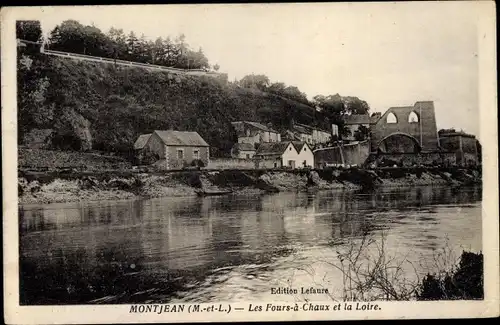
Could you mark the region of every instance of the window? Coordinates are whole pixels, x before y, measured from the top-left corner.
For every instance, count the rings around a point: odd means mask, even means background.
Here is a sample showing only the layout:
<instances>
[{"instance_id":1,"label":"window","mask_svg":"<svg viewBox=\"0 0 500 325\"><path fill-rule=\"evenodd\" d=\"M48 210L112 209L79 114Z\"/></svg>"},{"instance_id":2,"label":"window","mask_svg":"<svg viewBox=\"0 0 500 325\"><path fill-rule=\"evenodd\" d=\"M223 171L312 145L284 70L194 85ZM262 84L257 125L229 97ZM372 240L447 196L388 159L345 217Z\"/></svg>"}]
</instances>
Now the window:
<instances>
[{"instance_id":1,"label":"window","mask_svg":"<svg viewBox=\"0 0 500 325\"><path fill-rule=\"evenodd\" d=\"M307 151L307 149L305 146L303 151L305 151L303 152Z\"/></svg>"},{"instance_id":2,"label":"window","mask_svg":"<svg viewBox=\"0 0 500 325\"><path fill-rule=\"evenodd\" d=\"M289 151L293 150L292 149L292 147L289 147Z\"/></svg>"},{"instance_id":3,"label":"window","mask_svg":"<svg viewBox=\"0 0 500 325\"><path fill-rule=\"evenodd\" d=\"M246 154L246 159L249 159L250 158L250 154Z\"/></svg>"},{"instance_id":4,"label":"window","mask_svg":"<svg viewBox=\"0 0 500 325\"><path fill-rule=\"evenodd\" d=\"M200 159L199 150L193 150L193 159Z\"/></svg>"},{"instance_id":5,"label":"window","mask_svg":"<svg viewBox=\"0 0 500 325\"><path fill-rule=\"evenodd\" d=\"M184 153L183 149L178 149L177 152L177 158L180 159L184 159Z\"/></svg>"},{"instance_id":6,"label":"window","mask_svg":"<svg viewBox=\"0 0 500 325\"><path fill-rule=\"evenodd\" d=\"M387 116L386 122L390 124L395 123L397 123L397 118L394 113L390 112Z\"/></svg>"},{"instance_id":7,"label":"window","mask_svg":"<svg viewBox=\"0 0 500 325\"><path fill-rule=\"evenodd\" d=\"M408 121L410 123L417 123L419 122L419 118L417 114L413 111L409 114Z\"/></svg>"}]
</instances>

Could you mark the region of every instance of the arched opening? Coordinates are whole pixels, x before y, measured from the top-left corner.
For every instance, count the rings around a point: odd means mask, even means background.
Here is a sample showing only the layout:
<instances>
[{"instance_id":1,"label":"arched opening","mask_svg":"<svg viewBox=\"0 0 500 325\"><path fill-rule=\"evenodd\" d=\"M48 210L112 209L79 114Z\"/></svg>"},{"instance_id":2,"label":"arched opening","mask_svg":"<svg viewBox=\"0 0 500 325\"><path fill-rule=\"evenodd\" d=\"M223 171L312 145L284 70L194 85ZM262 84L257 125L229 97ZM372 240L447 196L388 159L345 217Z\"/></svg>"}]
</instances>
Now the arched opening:
<instances>
[{"instance_id":1,"label":"arched opening","mask_svg":"<svg viewBox=\"0 0 500 325\"><path fill-rule=\"evenodd\" d=\"M411 123L418 123L419 121L419 117L416 112L412 111L409 115L408 118L408 122Z\"/></svg>"},{"instance_id":2,"label":"arched opening","mask_svg":"<svg viewBox=\"0 0 500 325\"><path fill-rule=\"evenodd\" d=\"M386 121L388 124L397 123L397 118L395 114L391 112L387 115Z\"/></svg>"},{"instance_id":3,"label":"arched opening","mask_svg":"<svg viewBox=\"0 0 500 325\"><path fill-rule=\"evenodd\" d=\"M389 135L381 140L378 145L378 149L383 153L417 153L421 151L421 147L418 141L412 136L408 134L404 133L398 132Z\"/></svg>"}]
</instances>

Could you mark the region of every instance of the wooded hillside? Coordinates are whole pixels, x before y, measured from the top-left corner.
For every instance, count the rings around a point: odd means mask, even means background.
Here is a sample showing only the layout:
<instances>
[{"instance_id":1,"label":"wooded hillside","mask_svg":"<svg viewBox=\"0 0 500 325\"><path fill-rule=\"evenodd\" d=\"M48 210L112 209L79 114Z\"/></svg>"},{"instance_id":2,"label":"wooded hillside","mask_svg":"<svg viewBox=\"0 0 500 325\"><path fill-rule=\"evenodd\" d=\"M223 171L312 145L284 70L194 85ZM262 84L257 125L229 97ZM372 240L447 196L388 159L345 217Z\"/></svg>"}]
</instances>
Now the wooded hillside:
<instances>
[{"instance_id":1,"label":"wooded hillside","mask_svg":"<svg viewBox=\"0 0 500 325\"><path fill-rule=\"evenodd\" d=\"M27 55L20 53L18 69L18 122L20 141L26 133L35 128L54 129L51 147L63 149L116 151L123 152L130 150L137 136L158 129L192 130L198 132L213 148L212 155L221 156L229 154L231 146L238 140L230 122L238 120L250 120L265 123L271 122L278 128L287 128L292 119L302 123L311 123L316 119L313 107L257 89L241 87L207 77L178 76L164 72L59 58L42 55Z\"/></svg>"},{"instance_id":2,"label":"wooded hillside","mask_svg":"<svg viewBox=\"0 0 500 325\"><path fill-rule=\"evenodd\" d=\"M210 144L212 157L228 156L237 139L231 121L247 120L270 124L280 131L288 129L294 121L330 130L332 123L339 124L340 134L345 130L342 126L342 114L368 114L369 108L367 103L355 97L343 97L338 94L325 96L319 94L310 101L297 87L279 82L271 82L266 75L247 75L239 81L229 82L208 77L175 75L165 71L153 71L146 69L47 56L41 53L36 45L18 47L18 116L19 142L23 143L26 134L35 129L52 130L48 146L54 149L130 153L135 140L139 135L161 129L170 129L196 131ZM147 62L193 68L193 62L204 68L211 67L201 49L195 53L190 49L182 35L173 42L149 42L144 39L137 41L132 32L127 39L121 30L111 29L106 35L94 26L84 26L75 21L66 21L55 27L47 41L43 39L39 21L18 21L16 26L18 38L46 44L50 48L73 53L82 53L106 57L110 56L141 62Z\"/></svg>"}]
</instances>

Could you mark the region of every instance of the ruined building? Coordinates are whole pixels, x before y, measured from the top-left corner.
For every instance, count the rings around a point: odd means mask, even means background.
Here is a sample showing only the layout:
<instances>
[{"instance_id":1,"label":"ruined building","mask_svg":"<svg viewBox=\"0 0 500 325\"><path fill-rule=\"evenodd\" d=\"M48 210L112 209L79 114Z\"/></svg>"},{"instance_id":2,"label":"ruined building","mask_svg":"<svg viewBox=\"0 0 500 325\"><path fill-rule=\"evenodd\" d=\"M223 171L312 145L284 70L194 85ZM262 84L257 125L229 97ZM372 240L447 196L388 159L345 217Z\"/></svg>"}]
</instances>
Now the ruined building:
<instances>
[{"instance_id":1,"label":"ruined building","mask_svg":"<svg viewBox=\"0 0 500 325\"><path fill-rule=\"evenodd\" d=\"M439 150L439 141L436 122L434 103L431 101L418 101L413 106L395 107L389 108L384 114L379 117L377 121L373 121L371 125L371 152L394 153L405 153L434 152Z\"/></svg>"}]
</instances>

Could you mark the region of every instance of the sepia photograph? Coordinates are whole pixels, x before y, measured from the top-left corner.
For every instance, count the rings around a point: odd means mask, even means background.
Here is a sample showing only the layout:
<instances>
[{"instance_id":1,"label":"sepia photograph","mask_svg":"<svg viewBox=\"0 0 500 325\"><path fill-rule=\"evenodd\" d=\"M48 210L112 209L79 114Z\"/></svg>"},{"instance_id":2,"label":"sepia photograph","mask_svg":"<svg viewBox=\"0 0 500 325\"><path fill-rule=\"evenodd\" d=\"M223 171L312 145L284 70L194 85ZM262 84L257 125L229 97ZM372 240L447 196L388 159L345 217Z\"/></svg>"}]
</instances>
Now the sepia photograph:
<instances>
[{"instance_id":1,"label":"sepia photograph","mask_svg":"<svg viewBox=\"0 0 500 325\"><path fill-rule=\"evenodd\" d=\"M79 323L192 321L279 320L475 317L499 316L496 59L494 2L451 1L445 2L339 3L21 7L2 8L2 130L5 315L8 323Z\"/></svg>"}]
</instances>

